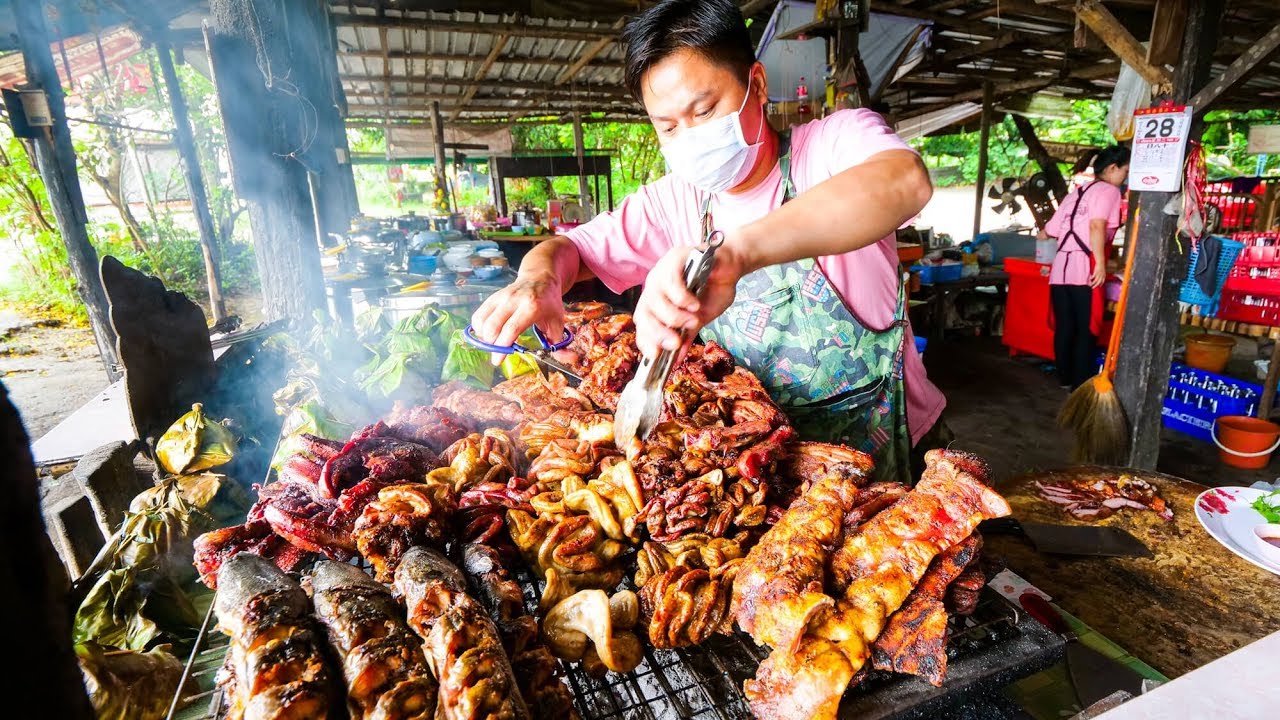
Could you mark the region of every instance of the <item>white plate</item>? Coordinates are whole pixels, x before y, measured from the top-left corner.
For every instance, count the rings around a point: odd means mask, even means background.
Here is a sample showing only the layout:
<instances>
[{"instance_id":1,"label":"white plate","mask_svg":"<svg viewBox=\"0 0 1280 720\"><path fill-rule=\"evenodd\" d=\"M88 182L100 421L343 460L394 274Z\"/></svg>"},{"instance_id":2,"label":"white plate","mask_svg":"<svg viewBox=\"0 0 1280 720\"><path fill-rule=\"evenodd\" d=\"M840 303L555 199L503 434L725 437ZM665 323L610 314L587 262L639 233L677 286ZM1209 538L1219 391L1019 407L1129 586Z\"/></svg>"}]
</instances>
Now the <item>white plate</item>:
<instances>
[{"instance_id":1,"label":"white plate","mask_svg":"<svg viewBox=\"0 0 1280 720\"><path fill-rule=\"evenodd\" d=\"M1267 571L1280 575L1280 566L1260 557L1254 549L1253 528L1267 520L1250 506L1259 497L1268 492L1252 488L1224 487L1207 490L1196 499L1195 506L1196 517L1214 539L1245 560Z\"/></svg>"}]
</instances>

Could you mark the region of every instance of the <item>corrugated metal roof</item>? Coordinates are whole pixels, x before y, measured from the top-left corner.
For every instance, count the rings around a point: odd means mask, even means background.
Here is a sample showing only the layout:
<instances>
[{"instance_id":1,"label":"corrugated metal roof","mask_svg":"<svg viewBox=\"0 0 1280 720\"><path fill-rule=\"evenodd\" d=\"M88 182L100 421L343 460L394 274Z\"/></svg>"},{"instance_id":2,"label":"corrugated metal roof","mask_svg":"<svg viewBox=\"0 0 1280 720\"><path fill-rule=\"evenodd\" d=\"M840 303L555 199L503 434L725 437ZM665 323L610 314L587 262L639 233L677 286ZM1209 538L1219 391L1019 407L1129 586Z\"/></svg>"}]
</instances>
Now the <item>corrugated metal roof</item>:
<instances>
[{"instance_id":1,"label":"corrugated metal roof","mask_svg":"<svg viewBox=\"0 0 1280 720\"><path fill-rule=\"evenodd\" d=\"M429 117L431 102L439 100L444 117L457 120L509 119L515 116L557 115L573 112L605 112L617 117L642 115L642 110L623 89L623 50L615 40L616 23L545 18L526 19L517 15L476 12L382 12L369 8L343 7L334 8L340 74L349 105L350 119L380 120ZM584 54L595 51L590 61L574 72Z\"/></svg>"}]
</instances>

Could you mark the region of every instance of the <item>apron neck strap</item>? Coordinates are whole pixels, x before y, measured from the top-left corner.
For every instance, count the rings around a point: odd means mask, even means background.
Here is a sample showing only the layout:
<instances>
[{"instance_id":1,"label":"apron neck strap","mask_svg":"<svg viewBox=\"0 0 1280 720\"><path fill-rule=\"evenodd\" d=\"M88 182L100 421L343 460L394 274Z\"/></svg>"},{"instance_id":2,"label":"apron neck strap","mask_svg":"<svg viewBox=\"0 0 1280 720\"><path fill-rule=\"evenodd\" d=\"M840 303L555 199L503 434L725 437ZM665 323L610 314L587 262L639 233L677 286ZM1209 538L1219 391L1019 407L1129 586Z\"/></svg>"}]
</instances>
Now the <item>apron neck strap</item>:
<instances>
[{"instance_id":1,"label":"apron neck strap","mask_svg":"<svg viewBox=\"0 0 1280 720\"><path fill-rule=\"evenodd\" d=\"M790 171L791 165L791 130L787 129L778 133L779 141L778 150L779 158L778 162L784 189L783 204L795 197L796 193ZM712 193L706 193L702 201L701 226L703 239L709 236L714 229L714 223L711 211Z\"/></svg>"}]
</instances>

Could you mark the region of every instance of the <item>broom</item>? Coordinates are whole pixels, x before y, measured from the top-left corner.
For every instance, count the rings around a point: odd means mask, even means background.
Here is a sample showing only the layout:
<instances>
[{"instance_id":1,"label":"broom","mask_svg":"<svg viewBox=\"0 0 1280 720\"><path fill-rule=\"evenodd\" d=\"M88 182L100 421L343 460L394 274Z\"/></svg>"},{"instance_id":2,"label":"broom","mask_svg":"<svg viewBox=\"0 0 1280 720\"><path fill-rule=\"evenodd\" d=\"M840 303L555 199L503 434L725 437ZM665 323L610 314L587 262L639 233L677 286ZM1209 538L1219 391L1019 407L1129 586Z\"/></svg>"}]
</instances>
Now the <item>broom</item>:
<instances>
[{"instance_id":1,"label":"broom","mask_svg":"<svg viewBox=\"0 0 1280 720\"><path fill-rule=\"evenodd\" d=\"M1113 326L1103 367L1097 375L1072 392L1063 406L1057 418L1059 427L1073 431L1075 438L1073 461L1079 463L1121 464L1127 450L1129 435L1128 422L1112 382L1117 361L1136 247L1136 237L1129 241L1120 297L1116 309L1116 320Z\"/></svg>"}]
</instances>

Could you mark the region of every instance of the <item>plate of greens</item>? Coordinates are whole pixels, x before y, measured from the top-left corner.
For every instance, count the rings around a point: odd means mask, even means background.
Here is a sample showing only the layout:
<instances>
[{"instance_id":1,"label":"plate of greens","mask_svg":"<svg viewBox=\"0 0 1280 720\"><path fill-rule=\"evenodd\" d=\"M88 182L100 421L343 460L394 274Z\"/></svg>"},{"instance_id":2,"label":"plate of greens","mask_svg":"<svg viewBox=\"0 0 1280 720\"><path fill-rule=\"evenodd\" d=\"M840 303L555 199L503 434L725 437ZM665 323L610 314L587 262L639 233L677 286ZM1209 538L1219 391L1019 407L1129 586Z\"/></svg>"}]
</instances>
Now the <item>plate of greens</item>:
<instances>
[{"instance_id":1,"label":"plate of greens","mask_svg":"<svg viewBox=\"0 0 1280 720\"><path fill-rule=\"evenodd\" d=\"M1254 528L1265 523L1280 522L1280 491L1271 491L1253 488L1223 487L1206 490L1197 497L1195 511L1198 520L1212 537L1238 556L1265 570L1280 575L1280 565L1261 557L1257 549Z\"/></svg>"}]
</instances>

